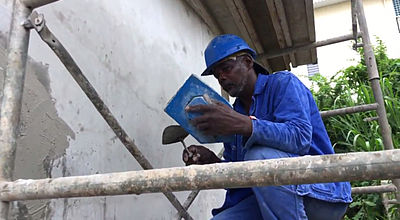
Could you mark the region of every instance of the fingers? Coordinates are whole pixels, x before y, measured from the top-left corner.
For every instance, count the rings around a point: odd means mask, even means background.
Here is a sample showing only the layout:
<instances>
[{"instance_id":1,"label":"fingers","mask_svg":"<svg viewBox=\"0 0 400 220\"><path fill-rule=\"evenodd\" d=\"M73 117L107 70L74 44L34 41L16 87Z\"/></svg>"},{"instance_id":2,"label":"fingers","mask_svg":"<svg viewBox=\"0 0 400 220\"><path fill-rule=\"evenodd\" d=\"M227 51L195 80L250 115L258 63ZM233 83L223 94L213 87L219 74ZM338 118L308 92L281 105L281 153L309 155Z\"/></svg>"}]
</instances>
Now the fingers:
<instances>
[{"instance_id":1,"label":"fingers","mask_svg":"<svg viewBox=\"0 0 400 220\"><path fill-rule=\"evenodd\" d=\"M182 156L183 160L187 166L190 165L194 164L201 165L205 164L216 163L222 161L215 155L216 154L204 146L198 145L191 145L187 150L194 154L191 157L185 149Z\"/></svg>"},{"instance_id":2,"label":"fingers","mask_svg":"<svg viewBox=\"0 0 400 220\"><path fill-rule=\"evenodd\" d=\"M197 148L201 146L197 145L191 145L187 148L188 150L189 151L193 153L193 154L197 153Z\"/></svg>"},{"instance_id":3,"label":"fingers","mask_svg":"<svg viewBox=\"0 0 400 220\"><path fill-rule=\"evenodd\" d=\"M204 94L203 97L209 104L219 104L217 105L222 104L224 104L214 99L210 98L208 94Z\"/></svg>"},{"instance_id":4,"label":"fingers","mask_svg":"<svg viewBox=\"0 0 400 220\"><path fill-rule=\"evenodd\" d=\"M206 112L210 111L211 107L210 105L202 104L198 105L187 106L185 107L185 111L190 112Z\"/></svg>"},{"instance_id":5,"label":"fingers","mask_svg":"<svg viewBox=\"0 0 400 220\"><path fill-rule=\"evenodd\" d=\"M191 124L197 128L198 125L203 123L207 123L209 120L210 122L210 120L209 116L203 115L201 116L199 116L191 119L190 122Z\"/></svg>"},{"instance_id":6,"label":"fingers","mask_svg":"<svg viewBox=\"0 0 400 220\"><path fill-rule=\"evenodd\" d=\"M200 164L199 159L200 159L200 155L197 148L202 146L196 145L192 145L188 147L186 151L185 149L182 154L182 158L186 166L194 164ZM188 150L191 154L190 156L188 152Z\"/></svg>"},{"instance_id":7,"label":"fingers","mask_svg":"<svg viewBox=\"0 0 400 220\"><path fill-rule=\"evenodd\" d=\"M186 165L188 163L189 159L189 155L186 150L185 152L184 150L182 157L182 158Z\"/></svg>"},{"instance_id":8,"label":"fingers","mask_svg":"<svg viewBox=\"0 0 400 220\"><path fill-rule=\"evenodd\" d=\"M215 120L214 122L210 117L206 116L201 116L194 118L190 120L190 124L191 124L198 130L207 135L208 134L209 134L210 129L214 128L213 127L213 124L215 124Z\"/></svg>"},{"instance_id":9,"label":"fingers","mask_svg":"<svg viewBox=\"0 0 400 220\"><path fill-rule=\"evenodd\" d=\"M191 158L186 150L185 150L184 149L182 156L182 158L186 166L193 164L195 164L194 160L193 162L193 155Z\"/></svg>"}]
</instances>

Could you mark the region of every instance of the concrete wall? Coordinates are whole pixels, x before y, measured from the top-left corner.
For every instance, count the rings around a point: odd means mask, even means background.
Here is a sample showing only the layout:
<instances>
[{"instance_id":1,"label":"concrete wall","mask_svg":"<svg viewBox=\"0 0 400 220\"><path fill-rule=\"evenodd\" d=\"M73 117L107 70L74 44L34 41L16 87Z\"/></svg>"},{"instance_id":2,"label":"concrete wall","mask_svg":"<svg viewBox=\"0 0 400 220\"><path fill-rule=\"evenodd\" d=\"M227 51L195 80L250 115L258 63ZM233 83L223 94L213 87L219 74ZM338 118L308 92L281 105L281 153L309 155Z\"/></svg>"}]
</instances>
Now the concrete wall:
<instances>
[{"instance_id":1,"label":"concrete wall","mask_svg":"<svg viewBox=\"0 0 400 220\"><path fill-rule=\"evenodd\" d=\"M394 8L392 0L364 0L364 8L371 39L373 44L376 45L376 37L380 38L387 47L387 53L389 57L396 58L400 58L400 34L396 24ZM352 32L351 10L350 1L344 2L314 9L316 36L317 41L348 34ZM321 75L331 76L343 69L357 63L359 59L359 55L352 49L353 41L348 41L328 46L317 48L318 62ZM307 75L307 69L305 65L292 70L298 74Z\"/></svg>"},{"instance_id":2,"label":"concrete wall","mask_svg":"<svg viewBox=\"0 0 400 220\"><path fill-rule=\"evenodd\" d=\"M39 13L44 13L48 26L68 50L123 127L155 168L184 166L181 160L182 145L178 144L161 146L161 136L163 128L176 123L162 111L169 100L190 74L199 74L205 67L203 53L204 48L212 37L208 29L183 1L173 0L130 1L126 0L109 1L105 0L92 1L86 0L63 0L39 9ZM116 172L141 169L135 160L120 142L54 54L39 38L32 30L29 51L29 61L23 98L22 114L16 161L15 178L38 178L81 175ZM153 194L71 199L60 199L45 201L15 202L12 212L13 219L174 219L177 212L162 194ZM202 191L189 210L190 214L196 219L209 219L211 208L221 205L223 198L223 190ZM11 1L0 0L0 72L5 69L6 57L5 49L8 32ZM218 90L217 82L210 77L203 80ZM190 192L176 193L182 204ZM217 153L222 145L209 145ZM186 142L189 144L196 143L194 139L189 137Z\"/></svg>"}]
</instances>

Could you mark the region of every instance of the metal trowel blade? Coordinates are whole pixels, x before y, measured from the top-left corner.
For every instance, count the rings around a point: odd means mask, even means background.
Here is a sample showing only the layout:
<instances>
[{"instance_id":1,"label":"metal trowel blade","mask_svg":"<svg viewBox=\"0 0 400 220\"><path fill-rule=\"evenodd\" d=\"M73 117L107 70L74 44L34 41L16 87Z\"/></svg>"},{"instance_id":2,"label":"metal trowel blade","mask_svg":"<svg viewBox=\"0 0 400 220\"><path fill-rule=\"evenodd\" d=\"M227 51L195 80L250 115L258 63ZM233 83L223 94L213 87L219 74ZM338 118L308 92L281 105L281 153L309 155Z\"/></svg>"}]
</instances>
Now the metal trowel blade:
<instances>
[{"instance_id":1,"label":"metal trowel blade","mask_svg":"<svg viewBox=\"0 0 400 220\"><path fill-rule=\"evenodd\" d=\"M183 141L189 134L187 131L180 126L178 125L170 125L164 129L162 136L162 143L163 145L175 143Z\"/></svg>"}]
</instances>

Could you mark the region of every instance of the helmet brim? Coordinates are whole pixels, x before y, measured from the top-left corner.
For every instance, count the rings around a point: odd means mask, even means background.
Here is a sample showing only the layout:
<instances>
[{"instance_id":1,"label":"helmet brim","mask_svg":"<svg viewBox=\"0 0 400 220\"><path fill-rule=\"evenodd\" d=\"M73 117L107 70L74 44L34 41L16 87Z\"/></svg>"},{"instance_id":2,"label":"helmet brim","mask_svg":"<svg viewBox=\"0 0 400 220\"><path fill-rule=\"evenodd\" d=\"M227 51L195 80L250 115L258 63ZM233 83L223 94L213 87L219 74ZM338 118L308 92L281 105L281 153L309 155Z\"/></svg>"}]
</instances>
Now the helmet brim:
<instances>
[{"instance_id":1,"label":"helmet brim","mask_svg":"<svg viewBox=\"0 0 400 220\"><path fill-rule=\"evenodd\" d=\"M259 73L263 74L268 75L269 73L267 69L262 65L258 62L254 60L253 61L253 67L256 73L257 74L261 74Z\"/></svg>"},{"instance_id":2,"label":"helmet brim","mask_svg":"<svg viewBox=\"0 0 400 220\"><path fill-rule=\"evenodd\" d=\"M253 61L253 66L256 73L259 74L259 73L267 75L269 74L268 70L264 67L258 62L254 60ZM215 66L213 65L211 66L205 70L203 72L201 75L202 76L212 75L213 74L211 70Z\"/></svg>"}]
</instances>

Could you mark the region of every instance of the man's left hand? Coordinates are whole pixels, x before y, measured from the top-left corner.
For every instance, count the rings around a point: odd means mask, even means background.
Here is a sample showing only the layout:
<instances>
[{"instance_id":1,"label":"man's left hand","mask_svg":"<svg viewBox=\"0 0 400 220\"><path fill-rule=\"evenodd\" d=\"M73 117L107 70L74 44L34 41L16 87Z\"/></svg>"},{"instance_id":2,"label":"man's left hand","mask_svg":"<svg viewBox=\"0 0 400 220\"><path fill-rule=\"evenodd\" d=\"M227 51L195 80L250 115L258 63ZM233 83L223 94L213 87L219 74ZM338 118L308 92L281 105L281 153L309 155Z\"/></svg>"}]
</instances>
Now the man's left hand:
<instances>
[{"instance_id":1,"label":"man's left hand","mask_svg":"<svg viewBox=\"0 0 400 220\"><path fill-rule=\"evenodd\" d=\"M223 135L240 134L246 136L250 136L252 132L252 124L251 120L248 116L238 113L228 106L220 102L213 100L211 104L189 106L184 109L188 112L198 112L203 114L195 118L190 121L190 123L203 133L207 135Z\"/></svg>"}]
</instances>

